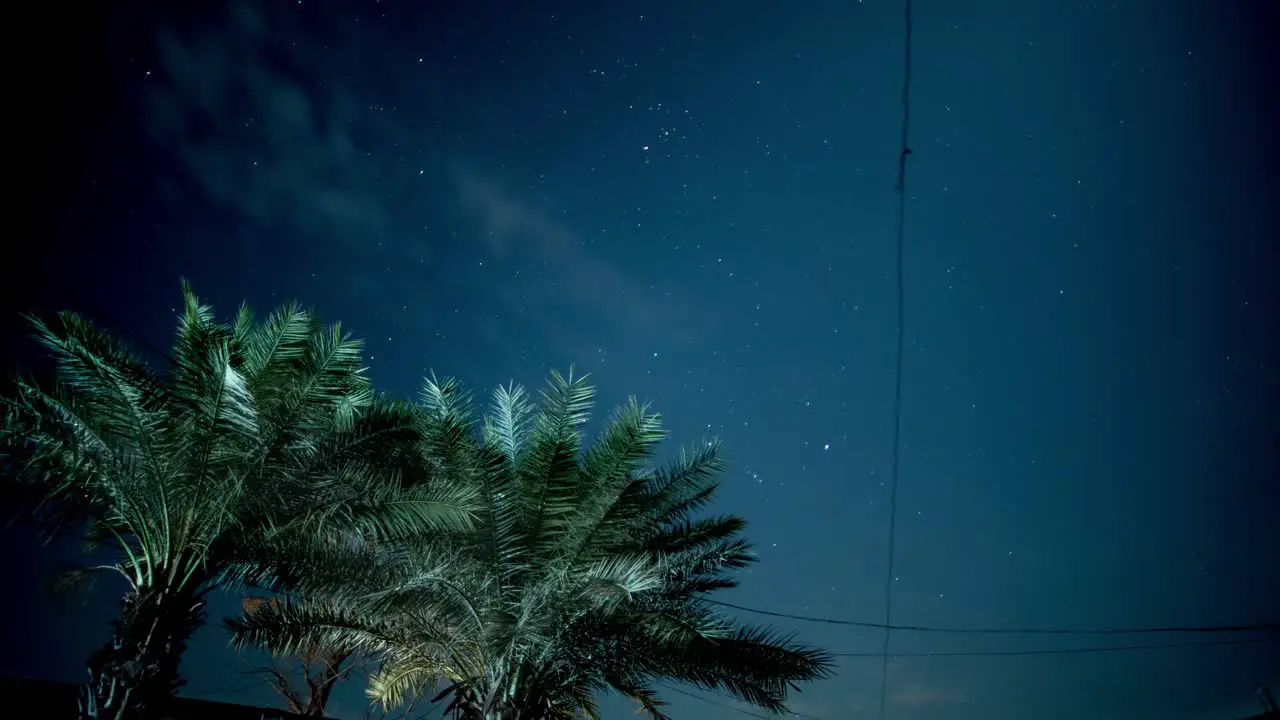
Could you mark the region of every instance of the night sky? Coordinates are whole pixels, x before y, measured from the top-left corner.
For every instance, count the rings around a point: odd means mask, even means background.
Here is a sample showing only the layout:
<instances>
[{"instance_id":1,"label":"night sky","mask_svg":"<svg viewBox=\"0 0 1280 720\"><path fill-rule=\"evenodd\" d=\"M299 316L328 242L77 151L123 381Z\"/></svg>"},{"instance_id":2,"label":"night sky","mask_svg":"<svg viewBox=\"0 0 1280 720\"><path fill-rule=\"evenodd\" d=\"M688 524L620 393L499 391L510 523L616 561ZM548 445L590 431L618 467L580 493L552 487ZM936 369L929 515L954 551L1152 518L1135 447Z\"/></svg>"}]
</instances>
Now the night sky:
<instances>
[{"instance_id":1,"label":"night sky","mask_svg":"<svg viewBox=\"0 0 1280 720\"><path fill-rule=\"evenodd\" d=\"M147 344L169 345L183 276L227 318L242 299L261 312L294 297L365 338L374 382L394 395L413 396L427 370L457 377L480 396L511 379L537 389L552 368L592 372L602 413L634 393L663 412L675 447L713 435L725 440L732 465L717 509L745 514L762 560L724 600L772 612L872 623L884 621L894 420L897 180L904 45L902 0L452 3L449 2L98 3L95 10L27 9L15 32L35 48L9 82L12 240L3 267L5 365L30 360L17 310L78 309ZM916 0L904 257L905 320L893 623L939 627L1092 629L1277 622L1280 591L1277 448L1280 431L1280 342L1277 65L1265 46L1280 28L1276 2ZM1230 718L1257 711L1254 686L1280 680L1276 642L1082 653L923 657L919 655L1222 642L1258 635L1025 636L893 632L885 717L896 720ZM73 546L42 549L25 530L6 529L1 673L80 681L87 653L104 642L122 587L105 577L86 606L54 611L38 584L57 562L77 559ZM877 716L883 630L745 615L842 654L838 675L797 695L793 709L817 720ZM236 611L235 598L219 595L183 666L190 696L267 706L276 698L250 671L263 658L231 651L217 620ZM678 718L747 718L725 696L669 694ZM335 718L360 718L363 688L353 680L329 707ZM631 717L629 705L608 702L609 719Z\"/></svg>"}]
</instances>

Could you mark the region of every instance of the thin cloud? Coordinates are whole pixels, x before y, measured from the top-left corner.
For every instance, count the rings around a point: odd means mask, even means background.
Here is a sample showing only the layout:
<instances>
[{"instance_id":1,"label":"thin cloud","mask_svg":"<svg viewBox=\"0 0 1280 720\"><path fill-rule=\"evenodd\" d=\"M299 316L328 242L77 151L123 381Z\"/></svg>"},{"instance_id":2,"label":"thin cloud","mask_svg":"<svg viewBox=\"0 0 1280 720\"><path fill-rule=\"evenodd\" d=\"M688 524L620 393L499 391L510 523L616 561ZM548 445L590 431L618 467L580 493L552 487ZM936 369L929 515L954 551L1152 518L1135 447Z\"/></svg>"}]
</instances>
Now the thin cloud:
<instances>
[{"instance_id":1,"label":"thin cloud","mask_svg":"<svg viewBox=\"0 0 1280 720\"><path fill-rule=\"evenodd\" d=\"M459 203L478 223L480 245L493 258L525 269L524 277L494 289L507 311L532 319L558 335L560 346L579 355L614 339L650 343L666 338L697 339L715 327L715 316L705 305L684 294L655 289L614 261L592 250L575 231L539 207L518 197L495 180L465 165L458 165L454 174ZM569 326L605 328L606 337L569 332Z\"/></svg>"},{"instance_id":2,"label":"thin cloud","mask_svg":"<svg viewBox=\"0 0 1280 720\"><path fill-rule=\"evenodd\" d=\"M269 46L268 20L251 5L237 3L222 22L185 33L170 27L157 29L155 40L160 67L143 96L148 131L153 141L169 153L187 181L216 206L231 210L266 228L366 240L387 230L390 213L378 190L386 169L369 154L360 152L350 130L358 103L340 82L303 83L300 73L286 68L314 65L305 41L292 46L290 59L279 58L280 47Z\"/></svg>"},{"instance_id":3,"label":"thin cloud","mask_svg":"<svg viewBox=\"0 0 1280 720\"><path fill-rule=\"evenodd\" d=\"M949 688L917 682L908 682L890 692L890 700L895 704L917 707L958 704L967 702L969 698L964 692L953 688Z\"/></svg>"}]
</instances>

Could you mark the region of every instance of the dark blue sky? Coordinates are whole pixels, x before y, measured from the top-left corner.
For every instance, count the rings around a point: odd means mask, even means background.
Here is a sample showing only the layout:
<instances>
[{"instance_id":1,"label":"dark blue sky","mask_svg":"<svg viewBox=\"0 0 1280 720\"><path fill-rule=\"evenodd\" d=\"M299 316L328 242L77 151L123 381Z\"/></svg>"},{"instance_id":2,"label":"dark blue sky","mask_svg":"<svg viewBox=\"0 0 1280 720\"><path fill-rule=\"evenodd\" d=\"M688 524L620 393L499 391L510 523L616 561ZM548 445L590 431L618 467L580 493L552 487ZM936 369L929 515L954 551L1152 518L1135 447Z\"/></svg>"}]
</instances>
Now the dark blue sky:
<instances>
[{"instance_id":1,"label":"dark blue sky","mask_svg":"<svg viewBox=\"0 0 1280 720\"><path fill-rule=\"evenodd\" d=\"M373 376L385 390L410 396L429 368L483 392L510 379L536 387L552 367L593 372L604 407L635 393L664 412L676 444L720 435L733 463L720 508L744 514L763 560L726 600L770 611L874 622L883 619L893 423L896 178L903 74L902 1L467 3L447 14L414 2L303 2L297 3L112 4L114 15L52 8L29 28L44 46L10 90L17 241L3 270L6 360L19 360L12 309L78 309L163 346L172 333L180 274L225 314L243 299L262 311L295 296L368 339ZM955 627L1097 628L1277 621L1280 532L1276 453L1280 427L1276 178L1277 66L1264 47L1280 24L1272 2L916 0L905 236L905 345L893 619L895 623ZM1274 643L1050 655L892 658L886 716L895 720L1228 718L1254 711L1253 686L1280 679ZM78 681L85 655L104 640L120 589L105 579L89 606L54 613L35 586L59 555L6 530L6 644L2 672ZM215 623L236 605L222 598L186 659L189 695L262 705L273 700ZM901 653L1019 651L1226 640L1221 636L1032 637L894 633L890 648ZM812 718L874 717L880 685L879 657L845 657L836 678L806 689L793 708ZM837 653L879 653L880 630L775 620ZM723 708L673 694L679 718L745 718L722 697ZM360 687L349 683L330 706L338 718L360 717Z\"/></svg>"}]
</instances>

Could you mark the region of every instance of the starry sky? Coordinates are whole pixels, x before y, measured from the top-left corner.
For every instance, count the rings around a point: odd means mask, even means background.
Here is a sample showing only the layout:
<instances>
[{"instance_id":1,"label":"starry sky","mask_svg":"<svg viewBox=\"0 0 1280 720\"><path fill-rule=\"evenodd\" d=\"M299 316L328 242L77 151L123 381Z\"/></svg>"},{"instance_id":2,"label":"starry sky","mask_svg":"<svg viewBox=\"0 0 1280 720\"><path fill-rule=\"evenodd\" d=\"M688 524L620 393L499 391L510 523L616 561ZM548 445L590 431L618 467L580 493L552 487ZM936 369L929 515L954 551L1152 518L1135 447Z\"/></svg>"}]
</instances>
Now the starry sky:
<instances>
[{"instance_id":1,"label":"starry sky","mask_svg":"<svg viewBox=\"0 0 1280 720\"><path fill-rule=\"evenodd\" d=\"M261 311L295 297L366 338L373 379L394 395L412 396L427 370L457 377L479 393L512 379L536 388L552 368L592 372L603 411L634 393L663 412L676 445L719 435L732 462L718 509L744 514L762 560L724 600L772 612L868 623L883 622L893 473L897 190L904 42L902 0L503 2L125 2L89 10L25 9L39 46L9 88L16 238L3 269L5 364L29 360L16 310L77 309L163 348L172 334L180 274L226 315L243 299ZM955 628L1120 628L1276 622L1280 583L1277 448L1280 431L1276 179L1277 66L1264 44L1280 26L1275 2L915 0L903 257L904 341L892 620L897 624ZM1274 635L987 635L894 631L884 716L895 720L1229 718L1256 711L1253 687L1280 679ZM103 642L121 589L105 579L88 605L56 610L37 586L55 565L77 559L72 546L43 549L22 529L5 529L4 643L0 673L79 681L87 652ZM808 687L792 706L811 720L877 716L883 630L738 613L842 654L837 677ZM275 698L250 672L263 658L231 652L216 621L237 606L220 596L183 665L192 696L265 706ZM678 718L748 718L725 696L670 694ZM1261 638L1271 643L1018 655L969 655ZM335 718L360 718L363 700L353 681L329 705ZM630 717L626 704L609 702L609 718Z\"/></svg>"}]
</instances>

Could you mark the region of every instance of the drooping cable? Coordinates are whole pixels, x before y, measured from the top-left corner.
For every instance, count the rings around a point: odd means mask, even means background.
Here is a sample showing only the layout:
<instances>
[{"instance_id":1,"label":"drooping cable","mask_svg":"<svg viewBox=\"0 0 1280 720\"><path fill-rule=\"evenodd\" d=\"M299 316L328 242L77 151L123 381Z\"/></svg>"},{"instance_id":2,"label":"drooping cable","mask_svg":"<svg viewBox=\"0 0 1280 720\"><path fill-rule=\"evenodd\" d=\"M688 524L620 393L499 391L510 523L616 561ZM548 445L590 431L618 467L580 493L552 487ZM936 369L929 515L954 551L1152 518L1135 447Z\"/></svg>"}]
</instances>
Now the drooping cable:
<instances>
[{"instance_id":1,"label":"drooping cable","mask_svg":"<svg viewBox=\"0 0 1280 720\"><path fill-rule=\"evenodd\" d=\"M1239 640L1207 641L1138 645L1088 647L1046 650L958 652L938 652L930 653L920 652L894 653L894 657L937 658L942 657L1042 656L1156 650L1244 645L1269 642L1265 637ZM774 716L751 710L713 698L687 691L668 683L659 682L660 686L665 690L730 710L747 716L768 720ZM836 653L833 657L863 658L878 657L881 653ZM788 710L785 716L804 720L824 720L816 716Z\"/></svg>"},{"instance_id":2,"label":"drooping cable","mask_svg":"<svg viewBox=\"0 0 1280 720\"><path fill-rule=\"evenodd\" d=\"M884 618L885 632L882 647L882 669L878 717L883 720L885 708L890 639L892 634L892 592L895 570L896 517L902 420L902 389L905 324L904 301L904 239L907 159L911 152L908 145L910 114L910 96L912 49L912 0L904 0L904 71L902 91L902 118L896 190L898 197L896 245L896 344L893 445L891 459L888 554L887 569L884 597Z\"/></svg>"},{"instance_id":3,"label":"drooping cable","mask_svg":"<svg viewBox=\"0 0 1280 720\"><path fill-rule=\"evenodd\" d=\"M707 598L705 602L742 611L761 615L823 624L931 633L982 634L1064 635L1071 636L1147 634L1218 633L1272 631L1280 630L1280 623L1270 622L1168 626L1142 626L1083 629L1041 627L1007 628L957 627L913 625L897 625L887 626L883 623L788 613L760 609Z\"/></svg>"},{"instance_id":4,"label":"drooping cable","mask_svg":"<svg viewBox=\"0 0 1280 720\"><path fill-rule=\"evenodd\" d=\"M933 658L946 657L990 657L1013 656L1043 656L1108 653L1119 652L1231 646L1268 643L1273 644L1280 644L1280 638L1255 637L1229 640L1208 640L1180 642L1119 645L1035 650L950 651L934 652L894 652L893 657ZM849 652L832 654L838 658L871 657L882 656L882 653L866 653Z\"/></svg>"}]
</instances>

